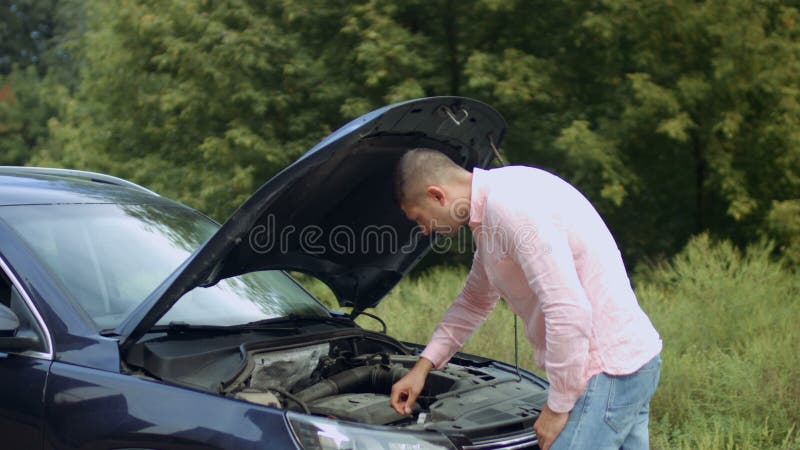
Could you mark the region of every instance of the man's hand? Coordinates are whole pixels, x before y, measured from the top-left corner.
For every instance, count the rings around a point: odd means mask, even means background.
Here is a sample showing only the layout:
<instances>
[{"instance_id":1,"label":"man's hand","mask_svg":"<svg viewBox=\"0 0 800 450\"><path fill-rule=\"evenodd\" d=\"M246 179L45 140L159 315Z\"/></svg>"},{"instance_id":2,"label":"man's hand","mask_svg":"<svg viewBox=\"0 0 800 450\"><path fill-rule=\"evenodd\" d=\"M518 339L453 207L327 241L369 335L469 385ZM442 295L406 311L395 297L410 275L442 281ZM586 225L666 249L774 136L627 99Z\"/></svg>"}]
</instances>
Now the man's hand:
<instances>
[{"instance_id":1,"label":"man's hand","mask_svg":"<svg viewBox=\"0 0 800 450\"><path fill-rule=\"evenodd\" d=\"M433 367L432 362L426 359L421 357L410 371L393 385L391 392L391 399L390 404L399 414L406 415L410 414L417 399L424 386L427 375Z\"/></svg>"},{"instance_id":2,"label":"man's hand","mask_svg":"<svg viewBox=\"0 0 800 450\"><path fill-rule=\"evenodd\" d=\"M545 404L538 418L533 426L535 432L538 438L539 446L541 450L548 450L565 426L570 413L560 413L554 412Z\"/></svg>"}]
</instances>

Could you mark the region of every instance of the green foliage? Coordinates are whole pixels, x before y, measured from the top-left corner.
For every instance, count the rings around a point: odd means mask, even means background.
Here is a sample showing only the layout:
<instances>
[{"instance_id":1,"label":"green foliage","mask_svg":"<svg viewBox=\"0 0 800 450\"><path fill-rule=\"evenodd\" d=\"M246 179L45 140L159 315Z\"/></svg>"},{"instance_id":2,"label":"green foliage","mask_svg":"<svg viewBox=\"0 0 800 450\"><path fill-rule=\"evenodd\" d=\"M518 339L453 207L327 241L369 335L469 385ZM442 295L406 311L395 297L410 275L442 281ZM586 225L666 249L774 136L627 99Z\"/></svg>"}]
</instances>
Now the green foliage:
<instances>
[{"instance_id":1,"label":"green foliage","mask_svg":"<svg viewBox=\"0 0 800 450\"><path fill-rule=\"evenodd\" d=\"M316 63L281 26L280 12L259 2L182 2L146 3L123 1L93 3L89 10L89 29L85 35L85 61L76 103L67 109L64 121L52 124L52 140L37 162L60 163L109 172L136 180L221 218L242 202L260 183L293 160L329 129L320 124L320 115L326 111L312 94L312 87L321 84L322 72Z\"/></svg>"},{"instance_id":2,"label":"green foliage","mask_svg":"<svg viewBox=\"0 0 800 450\"><path fill-rule=\"evenodd\" d=\"M662 381L652 405L655 433L653 448L764 448L791 449L800 445L800 387L797 383L800 371L794 351L800 344L800 333L796 326L796 319L800 314L800 279L771 259L772 245L764 243L754 244L742 253L727 241L715 243L705 234L690 240L686 248L668 264L647 270L637 277L637 295L664 340Z\"/></svg>"},{"instance_id":3,"label":"green foliage","mask_svg":"<svg viewBox=\"0 0 800 450\"><path fill-rule=\"evenodd\" d=\"M44 1L29 1L5 2L0 8L0 164L21 165L28 163L40 147L46 144L50 137L48 123L59 115L63 105L69 103L70 91L78 83L75 74L80 52L78 46L83 17L82 5L76 0Z\"/></svg>"},{"instance_id":4,"label":"green foliage","mask_svg":"<svg viewBox=\"0 0 800 450\"><path fill-rule=\"evenodd\" d=\"M577 168L574 173L572 181L593 192L599 192L600 198L618 207L622 205L627 195L626 186L637 186L636 177L620 162L618 146L603 136L589 129L589 123L584 120L576 120L569 127L562 129L561 134L554 142L556 148L564 151L567 160Z\"/></svg>"},{"instance_id":5,"label":"green foliage","mask_svg":"<svg viewBox=\"0 0 800 450\"><path fill-rule=\"evenodd\" d=\"M24 69L18 68L6 76L0 76L0 165L22 165L30 159L33 149L47 138L47 121L54 113L53 105L42 95L45 91L34 66L29 66Z\"/></svg>"},{"instance_id":6,"label":"green foliage","mask_svg":"<svg viewBox=\"0 0 800 450\"><path fill-rule=\"evenodd\" d=\"M795 200L774 201L767 217L768 231L782 242L781 253L796 267L800 267L800 199L793 199Z\"/></svg>"},{"instance_id":7,"label":"green foliage","mask_svg":"<svg viewBox=\"0 0 800 450\"><path fill-rule=\"evenodd\" d=\"M43 55L47 49L49 41L55 30L55 9L56 0L16 0L3 2L0 6L0 75L6 75L10 73L14 66L25 68L29 65L39 66Z\"/></svg>"},{"instance_id":8,"label":"green foliage","mask_svg":"<svg viewBox=\"0 0 800 450\"><path fill-rule=\"evenodd\" d=\"M508 18L510 29L487 43L495 49L488 58L484 49L474 51L467 73L469 86L505 113L511 111L511 137L505 151L516 161L549 166L578 184L598 206L618 236L628 259L676 251L692 233L707 230L745 242L767 234L766 222L773 203L797 198L799 190L800 152L798 133L800 122L800 48L797 7L777 2L713 1L705 2L675 1L638 2L611 0L599 3L569 2L538 9L524 2L504 2L504 10L495 14ZM534 85L521 80L532 58L537 58L539 82ZM517 89L504 88L513 95L502 95L497 86L510 83ZM535 26L514 27L518 20L535 20Z\"/></svg>"}]
</instances>

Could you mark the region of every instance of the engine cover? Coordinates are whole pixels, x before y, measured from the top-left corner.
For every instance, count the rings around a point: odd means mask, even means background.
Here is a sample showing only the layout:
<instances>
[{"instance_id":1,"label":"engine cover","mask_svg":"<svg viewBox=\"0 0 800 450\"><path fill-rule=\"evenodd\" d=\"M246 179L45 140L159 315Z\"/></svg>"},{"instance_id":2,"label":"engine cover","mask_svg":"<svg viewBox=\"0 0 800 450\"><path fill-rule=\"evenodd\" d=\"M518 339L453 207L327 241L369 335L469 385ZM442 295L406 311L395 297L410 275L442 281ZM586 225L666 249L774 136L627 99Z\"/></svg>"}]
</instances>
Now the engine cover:
<instances>
[{"instance_id":1,"label":"engine cover","mask_svg":"<svg viewBox=\"0 0 800 450\"><path fill-rule=\"evenodd\" d=\"M407 417L399 414L390 406L390 397L386 395L370 393L352 393L326 397L315 401L308 405L311 412L317 414L335 417L341 419L352 420L358 422L379 425L386 425L400 421L407 420ZM414 413L418 412L419 406L415 404Z\"/></svg>"}]
</instances>

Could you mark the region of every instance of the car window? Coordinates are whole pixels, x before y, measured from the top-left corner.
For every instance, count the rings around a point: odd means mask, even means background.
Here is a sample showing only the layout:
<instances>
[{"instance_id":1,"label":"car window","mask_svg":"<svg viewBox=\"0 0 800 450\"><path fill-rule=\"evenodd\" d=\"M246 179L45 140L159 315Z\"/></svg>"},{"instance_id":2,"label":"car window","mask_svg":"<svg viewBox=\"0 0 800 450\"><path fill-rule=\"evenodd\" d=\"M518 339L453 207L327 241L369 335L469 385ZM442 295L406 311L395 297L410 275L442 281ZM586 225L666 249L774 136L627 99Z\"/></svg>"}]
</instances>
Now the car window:
<instances>
[{"instance_id":1,"label":"car window","mask_svg":"<svg viewBox=\"0 0 800 450\"><path fill-rule=\"evenodd\" d=\"M25 205L0 208L0 218L9 224L31 248L78 305L88 313L99 329L114 328L196 249L218 229L218 225L190 209L173 205L68 204L64 205ZM282 271L263 271L223 280L212 287L197 288L185 295L159 323L177 321L200 325L232 325L295 314L322 316L329 314L326 309Z\"/></svg>"},{"instance_id":2,"label":"car window","mask_svg":"<svg viewBox=\"0 0 800 450\"><path fill-rule=\"evenodd\" d=\"M16 314L20 324L14 336L25 337L36 337L39 343L37 347L34 347L29 350L41 352L47 352L46 341L44 333L27 304L22 297L19 291L4 272L0 269L0 303L11 309Z\"/></svg>"}]
</instances>

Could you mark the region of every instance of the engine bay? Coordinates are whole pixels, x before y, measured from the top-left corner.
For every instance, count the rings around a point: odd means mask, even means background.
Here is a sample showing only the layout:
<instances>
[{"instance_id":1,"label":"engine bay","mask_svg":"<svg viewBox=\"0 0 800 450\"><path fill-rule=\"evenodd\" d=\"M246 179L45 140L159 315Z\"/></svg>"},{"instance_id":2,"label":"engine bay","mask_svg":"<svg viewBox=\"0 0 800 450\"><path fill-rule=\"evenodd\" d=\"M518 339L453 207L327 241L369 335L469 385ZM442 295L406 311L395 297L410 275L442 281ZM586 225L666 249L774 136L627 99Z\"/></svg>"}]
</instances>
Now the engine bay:
<instances>
[{"instance_id":1,"label":"engine bay","mask_svg":"<svg viewBox=\"0 0 800 450\"><path fill-rule=\"evenodd\" d=\"M444 369L431 371L411 415L399 415L390 405L390 389L417 361L416 350L384 335L363 330L340 331L298 343L296 339L271 339L266 341L257 334L228 336L164 336L137 344L128 355L127 362L142 371L142 375L215 393L243 401L342 420L374 425L383 425L417 430L434 429L448 434L513 432L531 427L547 397L546 385L531 375L519 376L508 366L488 359L457 354Z\"/></svg>"}]
</instances>

